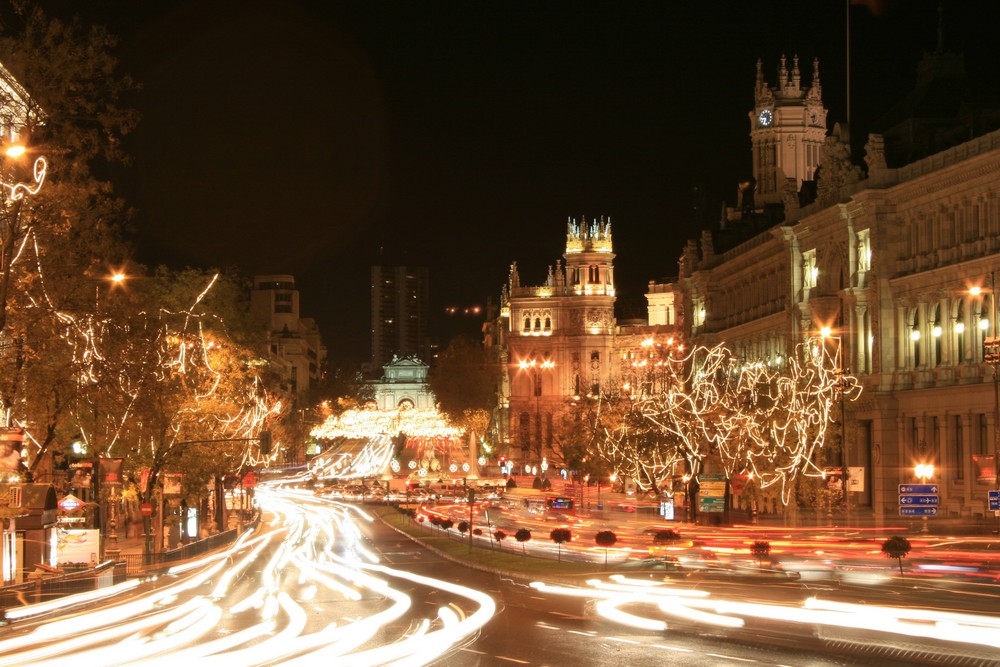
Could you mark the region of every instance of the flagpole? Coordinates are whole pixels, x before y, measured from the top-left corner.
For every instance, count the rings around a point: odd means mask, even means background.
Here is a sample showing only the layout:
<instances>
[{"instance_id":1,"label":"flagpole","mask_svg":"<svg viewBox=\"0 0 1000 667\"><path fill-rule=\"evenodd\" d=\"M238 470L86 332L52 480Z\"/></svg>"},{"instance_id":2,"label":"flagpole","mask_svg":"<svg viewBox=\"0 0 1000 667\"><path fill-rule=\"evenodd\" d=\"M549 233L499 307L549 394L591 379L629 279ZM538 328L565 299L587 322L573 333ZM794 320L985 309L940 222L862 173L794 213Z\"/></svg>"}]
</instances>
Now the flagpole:
<instances>
[{"instance_id":1,"label":"flagpole","mask_svg":"<svg viewBox=\"0 0 1000 667\"><path fill-rule=\"evenodd\" d=\"M846 18L846 120L849 129L850 127L850 112L851 114L850 92L851 88L850 81L850 12L851 0L845 0Z\"/></svg>"}]
</instances>

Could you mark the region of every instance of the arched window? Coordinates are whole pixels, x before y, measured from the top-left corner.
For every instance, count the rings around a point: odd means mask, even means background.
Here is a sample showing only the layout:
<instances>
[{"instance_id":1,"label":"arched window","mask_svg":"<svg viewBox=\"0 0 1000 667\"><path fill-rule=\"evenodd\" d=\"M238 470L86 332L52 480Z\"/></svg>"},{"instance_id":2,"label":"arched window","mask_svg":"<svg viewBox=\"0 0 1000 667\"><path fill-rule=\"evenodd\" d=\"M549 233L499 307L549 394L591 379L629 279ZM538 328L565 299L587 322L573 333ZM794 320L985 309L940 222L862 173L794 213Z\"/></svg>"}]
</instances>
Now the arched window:
<instances>
[{"instance_id":1,"label":"arched window","mask_svg":"<svg viewBox=\"0 0 1000 667\"><path fill-rule=\"evenodd\" d=\"M531 322L530 317L524 317L523 331L529 331L531 327Z\"/></svg>"},{"instance_id":2,"label":"arched window","mask_svg":"<svg viewBox=\"0 0 1000 667\"><path fill-rule=\"evenodd\" d=\"M537 331L541 331L541 319L536 317L534 323L534 330Z\"/></svg>"},{"instance_id":3,"label":"arched window","mask_svg":"<svg viewBox=\"0 0 1000 667\"><path fill-rule=\"evenodd\" d=\"M551 322L551 318L547 317L545 319L544 326L544 330L547 331L551 331L552 327Z\"/></svg>"}]
</instances>

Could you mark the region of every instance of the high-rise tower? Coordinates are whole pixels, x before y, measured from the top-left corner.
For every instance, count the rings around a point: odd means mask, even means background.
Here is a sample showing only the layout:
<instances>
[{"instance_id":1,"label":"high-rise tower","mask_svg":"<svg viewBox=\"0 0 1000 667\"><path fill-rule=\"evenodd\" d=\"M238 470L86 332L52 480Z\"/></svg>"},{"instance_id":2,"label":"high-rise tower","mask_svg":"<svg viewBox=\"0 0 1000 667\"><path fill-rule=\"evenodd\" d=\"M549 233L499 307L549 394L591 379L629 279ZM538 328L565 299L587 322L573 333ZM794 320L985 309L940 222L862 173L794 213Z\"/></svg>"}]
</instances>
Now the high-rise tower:
<instances>
[{"instance_id":1,"label":"high-rise tower","mask_svg":"<svg viewBox=\"0 0 1000 667\"><path fill-rule=\"evenodd\" d=\"M429 296L429 282L427 267L389 266L371 266L371 313L372 359L373 372L380 372L382 367L391 361L394 356L416 356L426 363L430 362L430 348L428 336Z\"/></svg>"}]
</instances>

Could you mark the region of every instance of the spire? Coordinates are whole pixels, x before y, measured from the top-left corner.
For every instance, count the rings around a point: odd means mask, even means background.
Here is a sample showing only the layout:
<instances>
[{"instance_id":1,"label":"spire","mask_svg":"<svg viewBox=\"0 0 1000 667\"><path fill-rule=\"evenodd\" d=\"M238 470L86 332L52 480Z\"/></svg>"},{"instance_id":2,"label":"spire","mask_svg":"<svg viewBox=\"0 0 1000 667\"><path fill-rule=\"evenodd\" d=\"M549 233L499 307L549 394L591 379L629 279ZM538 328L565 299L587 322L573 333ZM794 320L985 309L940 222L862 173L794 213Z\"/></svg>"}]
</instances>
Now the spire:
<instances>
[{"instance_id":1,"label":"spire","mask_svg":"<svg viewBox=\"0 0 1000 667\"><path fill-rule=\"evenodd\" d=\"M788 73L786 57L783 53L780 59L780 64L778 74L778 83L779 89L785 87L787 83L788 79Z\"/></svg>"},{"instance_id":2,"label":"spire","mask_svg":"<svg viewBox=\"0 0 1000 667\"><path fill-rule=\"evenodd\" d=\"M756 64L756 88L758 92L764 85L762 71L762 59L758 57Z\"/></svg>"},{"instance_id":3,"label":"spire","mask_svg":"<svg viewBox=\"0 0 1000 667\"><path fill-rule=\"evenodd\" d=\"M800 89L800 83L801 79L799 67L799 58L797 54L793 56L792 84L796 91Z\"/></svg>"},{"instance_id":4,"label":"spire","mask_svg":"<svg viewBox=\"0 0 1000 667\"><path fill-rule=\"evenodd\" d=\"M807 96L810 100L819 101L821 100L821 86L819 68L819 62L818 58L814 58L813 63L813 69L811 85Z\"/></svg>"}]
</instances>

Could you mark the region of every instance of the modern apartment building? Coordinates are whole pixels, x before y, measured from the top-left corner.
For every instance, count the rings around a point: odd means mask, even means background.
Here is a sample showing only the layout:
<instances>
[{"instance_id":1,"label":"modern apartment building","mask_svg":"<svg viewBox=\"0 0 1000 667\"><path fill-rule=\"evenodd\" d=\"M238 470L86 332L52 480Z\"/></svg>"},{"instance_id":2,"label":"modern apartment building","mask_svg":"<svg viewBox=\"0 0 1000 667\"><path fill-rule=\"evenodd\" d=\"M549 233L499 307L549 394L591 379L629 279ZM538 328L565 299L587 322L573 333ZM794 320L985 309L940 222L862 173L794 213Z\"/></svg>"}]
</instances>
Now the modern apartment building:
<instances>
[{"instance_id":1,"label":"modern apartment building","mask_svg":"<svg viewBox=\"0 0 1000 667\"><path fill-rule=\"evenodd\" d=\"M374 372L378 372L395 357L413 356L430 363L430 341L428 335L429 303L429 282L427 267L399 266L371 266L371 334L372 348L371 367Z\"/></svg>"}]
</instances>

